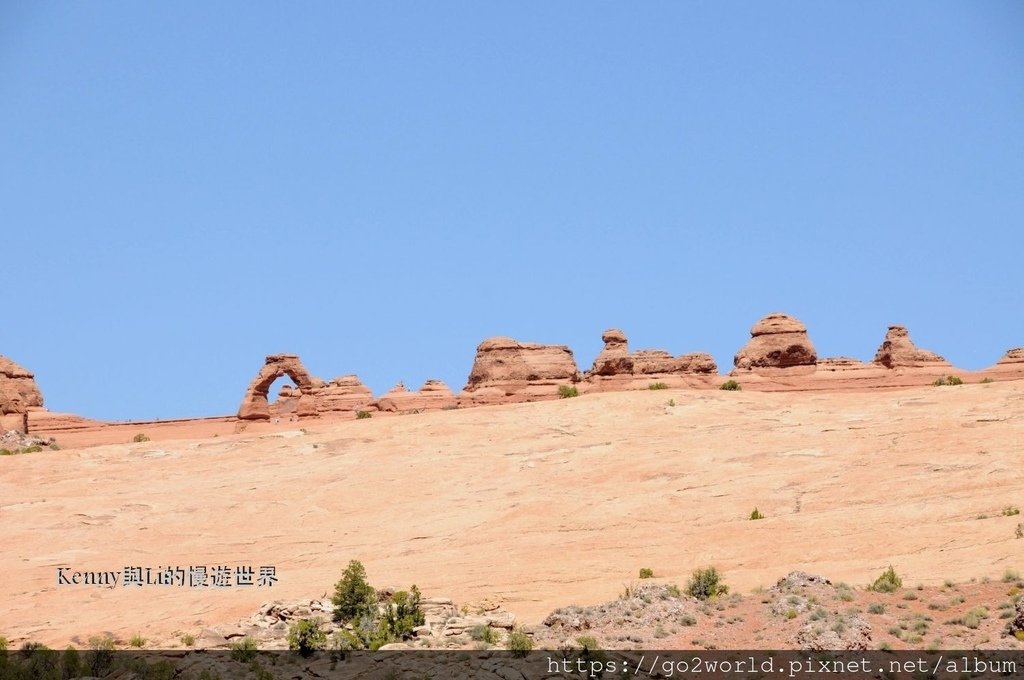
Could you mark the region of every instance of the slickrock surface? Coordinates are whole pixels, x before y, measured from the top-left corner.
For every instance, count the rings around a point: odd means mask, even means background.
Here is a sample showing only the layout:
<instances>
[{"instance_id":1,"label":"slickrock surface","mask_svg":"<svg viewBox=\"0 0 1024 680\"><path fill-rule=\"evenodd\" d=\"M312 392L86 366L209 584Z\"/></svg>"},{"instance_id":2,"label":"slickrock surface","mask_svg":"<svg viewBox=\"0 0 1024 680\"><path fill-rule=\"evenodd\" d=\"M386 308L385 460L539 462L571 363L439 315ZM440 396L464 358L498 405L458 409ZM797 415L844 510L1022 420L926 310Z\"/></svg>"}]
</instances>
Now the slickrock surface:
<instances>
[{"instance_id":1,"label":"slickrock surface","mask_svg":"<svg viewBox=\"0 0 1024 680\"><path fill-rule=\"evenodd\" d=\"M510 403L557 397L559 386L574 384L580 377L572 352L567 346L520 342L511 338L499 337L486 340L478 346L472 369L459 403L473 404Z\"/></svg>"},{"instance_id":2,"label":"slickrock surface","mask_svg":"<svg viewBox=\"0 0 1024 680\"><path fill-rule=\"evenodd\" d=\"M731 375L741 374L745 371L753 371L759 369L775 369L808 368L812 370L817 361L816 351L808 336L806 328L802 322L788 315L781 313L772 313L759 321L751 328L751 339L734 357L735 369Z\"/></svg>"},{"instance_id":3,"label":"slickrock surface","mask_svg":"<svg viewBox=\"0 0 1024 680\"><path fill-rule=\"evenodd\" d=\"M665 581L683 584L694 568L714 564L735 592L746 593L795 569L860 586L892 564L908 584L939 587L945 580L998 579L1007 568L1024 571L1024 542L1013 535L1021 517L1002 514L1008 506L1024 507L1020 442L1024 440L1024 381L997 383L850 393L675 390L585 394L580 398L357 420L310 420L300 429L255 422L242 434L207 435L178 423L176 441L154 431L150 442L121 443L76 450L58 437L62 450L0 457L0 566L5 636L16 641L31 638L57 647L108 630L125 640L137 633L155 640L175 631L196 632L251 616L265 601L324 597L350 559L361 559L374 583L417 584L427 597L447 596L460 603L492 600L527 626L539 624L556 607L612 601L643 566ZM279 580L273 589L57 586L57 567L98 571L167 566L275 565ZM747 519L755 505L767 519ZM879 625L868 617L876 643Z\"/></svg>"}]
</instances>

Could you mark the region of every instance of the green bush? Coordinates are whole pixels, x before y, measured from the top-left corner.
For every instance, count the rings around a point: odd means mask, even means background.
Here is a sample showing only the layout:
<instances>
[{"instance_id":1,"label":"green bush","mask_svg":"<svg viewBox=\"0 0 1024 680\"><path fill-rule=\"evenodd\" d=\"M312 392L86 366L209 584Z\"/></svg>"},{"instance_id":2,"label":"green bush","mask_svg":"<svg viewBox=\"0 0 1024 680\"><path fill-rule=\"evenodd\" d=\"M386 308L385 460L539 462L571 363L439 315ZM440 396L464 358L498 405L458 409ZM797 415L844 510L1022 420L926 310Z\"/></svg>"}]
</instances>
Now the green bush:
<instances>
[{"instance_id":1,"label":"green bush","mask_svg":"<svg viewBox=\"0 0 1024 680\"><path fill-rule=\"evenodd\" d=\"M765 514L761 513L756 506L750 514L749 519L752 520L760 520L765 518Z\"/></svg>"},{"instance_id":2,"label":"green bush","mask_svg":"<svg viewBox=\"0 0 1024 680\"><path fill-rule=\"evenodd\" d=\"M529 652L533 649L533 640L519 629L514 629L507 635L506 645L509 651L511 651L513 657L522 658L526 657Z\"/></svg>"},{"instance_id":3,"label":"green bush","mask_svg":"<svg viewBox=\"0 0 1024 680\"><path fill-rule=\"evenodd\" d=\"M14 454L11 450L4 448L0 448L0 456L9 456Z\"/></svg>"},{"instance_id":4,"label":"green bush","mask_svg":"<svg viewBox=\"0 0 1024 680\"><path fill-rule=\"evenodd\" d=\"M491 645L496 644L498 637L496 631L486 624L481 624L472 627L470 631L470 635L473 640L479 642L484 642Z\"/></svg>"},{"instance_id":5,"label":"green bush","mask_svg":"<svg viewBox=\"0 0 1024 680\"><path fill-rule=\"evenodd\" d=\"M334 620L341 623L349 623L359 617L368 615L375 618L377 614L377 600L375 591L366 580L366 572L364 566L357 560L351 560L343 573L342 577L335 585L335 591L331 601L335 607L333 614Z\"/></svg>"},{"instance_id":6,"label":"green bush","mask_svg":"<svg viewBox=\"0 0 1024 680\"><path fill-rule=\"evenodd\" d=\"M727 586L721 583L721 575L715 567L711 566L704 569L699 569L694 571L687 585L687 592L692 596L700 600L707 600L718 596L727 594L728 590Z\"/></svg>"},{"instance_id":7,"label":"green bush","mask_svg":"<svg viewBox=\"0 0 1024 680\"><path fill-rule=\"evenodd\" d=\"M990 377L984 377L980 382L980 384L988 384L994 382L994 380Z\"/></svg>"},{"instance_id":8,"label":"green bush","mask_svg":"<svg viewBox=\"0 0 1024 680\"><path fill-rule=\"evenodd\" d=\"M1004 516L1014 516L1020 514L1020 510L1018 507L1010 505L1003 509L1002 514Z\"/></svg>"},{"instance_id":9,"label":"green bush","mask_svg":"<svg viewBox=\"0 0 1024 680\"><path fill-rule=\"evenodd\" d=\"M558 389L558 394L561 399L576 397L580 395L576 386L561 385Z\"/></svg>"},{"instance_id":10,"label":"green bush","mask_svg":"<svg viewBox=\"0 0 1024 680\"><path fill-rule=\"evenodd\" d=\"M934 386L939 386L950 385L950 386L963 384L963 380L956 376L949 376L947 377L940 377L936 379L933 383Z\"/></svg>"},{"instance_id":11,"label":"green bush","mask_svg":"<svg viewBox=\"0 0 1024 680\"><path fill-rule=\"evenodd\" d=\"M230 656L232 660L238 661L243 663L247 663L255 659L258 647L256 642L253 638L246 636L240 640L232 643L230 646Z\"/></svg>"},{"instance_id":12,"label":"green bush","mask_svg":"<svg viewBox=\"0 0 1024 680\"><path fill-rule=\"evenodd\" d=\"M3 652L7 650L8 642L5 636L0 636L0 652Z\"/></svg>"},{"instance_id":13,"label":"green bush","mask_svg":"<svg viewBox=\"0 0 1024 680\"><path fill-rule=\"evenodd\" d=\"M902 579L896 573L893 567L890 565L887 570L880 575L868 589L876 592L889 593L894 592L902 587Z\"/></svg>"},{"instance_id":14,"label":"green bush","mask_svg":"<svg viewBox=\"0 0 1024 680\"><path fill-rule=\"evenodd\" d=\"M132 440L133 443L141 443L150 441L150 438L146 434L140 433L134 436Z\"/></svg>"},{"instance_id":15,"label":"green bush","mask_svg":"<svg viewBox=\"0 0 1024 680\"><path fill-rule=\"evenodd\" d=\"M641 568L639 571L639 579L649 579L654 577L654 573L652 569L648 568Z\"/></svg>"},{"instance_id":16,"label":"green bush","mask_svg":"<svg viewBox=\"0 0 1024 680\"><path fill-rule=\"evenodd\" d=\"M649 385L647 389L654 390L664 390L670 388L667 384L663 382L656 382Z\"/></svg>"},{"instance_id":17,"label":"green bush","mask_svg":"<svg viewBox=\"0 0 1024 680\"><path fill-rule=\"evenodd\" d=\"M386 606L384 618L389 636L393 639L402 639L411 636L415 628L424 624L425 616L420 606L421 594L417 586L413 585L409 592L403 591L396 592Z\"/></svg>"},{"instance_id":18,"label":"green bush","mask_svg":"<svg viewBox=\"0 0 1024 680\"><path fill-rule=\"evenodd\" d=\"M356 410L356 419L368 419L372 417L372 415L369 411L361 410Z\"/></svg>"},{"instance_id":19,"label":"green bush","mask_svg":"<svg viewBox=\"0 0 1024 680\"><path fill-rule=\"evenodd\" d=\"M129 646L136 648L140 648L144 647L146 643L146 639L140 635L136 633L129 641Z\"/></svg>"},{"instance_id":20,"label":"green bush","mask_svg":"<svg viewBox=\"0 0 1024 680\"><path fill-rule=\"evenodd\" d=\"M742 389L739 383L735 379L730 379L725 382L721 385L720 389L728 391L738 391Z\"/></svg>"},{"instance_id":21,"label":"green bush","mask_svg":"<svg viewBox=\"0 0 1024 680\"><path fill-rule=\"evenodd\" d=\"M195 636L191 634L185 634L181 636L180 640L183 646L190 647L194 645L195 641Z\"/></svg>"},{"instance_id":22,"label":"green bush","mask_svg":"<svg viewBox=\"0 0 1024 680\"><path fill-rule=\"evenodd\" d=\"M21 453L34 453L42 451L42 447L38 445L33 445L28 447L21 449Z\"/></svg>"},{"instance_id":23,"label":"green bush","mask_svg":"<svg viewBox=\"0 0 1024 680\"><path fill-rule=\"evenodd\" d=\"M289 628L288 635L289 650L299 652L299 656L310 657L315 651L325 649L327 641L326 633L321 629L321 623L319 619L301 619Z\"/></svg>"}]
</instances>

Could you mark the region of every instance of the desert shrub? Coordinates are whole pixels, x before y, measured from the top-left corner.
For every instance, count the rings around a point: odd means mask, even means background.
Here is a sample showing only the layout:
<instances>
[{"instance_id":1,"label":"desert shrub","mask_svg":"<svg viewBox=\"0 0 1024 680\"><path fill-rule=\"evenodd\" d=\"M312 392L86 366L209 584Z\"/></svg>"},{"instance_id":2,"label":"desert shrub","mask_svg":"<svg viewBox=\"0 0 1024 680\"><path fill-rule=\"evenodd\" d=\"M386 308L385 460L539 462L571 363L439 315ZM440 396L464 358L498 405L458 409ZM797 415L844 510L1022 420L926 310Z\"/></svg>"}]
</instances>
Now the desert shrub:
<instances>
[{"instance_id":1,"label":"desert shrub","mask_svg":"<svg viewBox=\"0 0 1024 680\"><path fill-rule=\"evenodd\" d=\"M386 605L384 616L384 621L388 635L392 640L405 638L411 636L415 628L424 624L425 616L420 606L421 594L417 586L413 585L409 591L397 591Z\"/></svg>"},{"instance_id":2,"label":"desert shrub","mask_svg":"<svg viewBox=\"0 0 1024 680\"><path fill-rule=\"evenodd\" d=\"M377 611L376 600L376 593L366 580L366 572L364 566L357 560L351 560L343 573L342 577L335 585L335 591L331 601L335 607L333 614L335 622L348 623L363 615L376 615Z\"/></svg>"},{"instance_id":3,"label":"desert shrub","mask_svg":"<svg viewBox=\"0 0 1024 680\"><path fill-rule=\"evenodd\" d=\"M1018 539L1024 538L1024 523L1018 523L1015 530L1015 537Z\"/></svg>"},{"instance_id":4,"label":"desert shrub","mask_svg":"<svg viewBox=\"0 0 1024 680\"><path fill-rule=\"evenodd\" d=\"M757 520L764 519L765 515L762 513L755 507L749 516L749 520Z\"/></svg>"},{"instance_id":5,"label":"desert shrub","mask_svg":"<svg viewBox=\"0 0 1024 680\"><path fill-rule=\"evenodd\" d=\"M725 382L721 385L720 389L728 391L738 391L742 389L740 385L735 379L730 379Z\"/></svg>"},{"instance_id":6,"label":"desert shrub","mask_svg":"<svg viewBox=\"0 0 1024 680\"><path fill-rule=\"evenodd\" d=\"M55 442L53 442L49 444L49 449L53 451L57 451L61 450L61 447Z\"/></svg>"},{"instance_id":7,"label":"desert shrub","mask_svg":"<svg viewBox=\"0 0 1024 680\"><path fill-rule=\"evenodd\" d=\"M798 612L795 608L791 608L786 611L785 617L790 620L794 619L798 616Z\"/></svg>"},{"instance_id":8,"label":"desert shrub","mask_svg":"<svg viewBox=\"0 0 1024 680\"><path fill-rule=\"evenodd\" d=\"M191 634L185 634L181 636L180 641L183 646L190 647L194 645L195 641L195 636Z\"/></svg>"},{"instance_id":9,"label":"desert shrub","mask_svg":"<svg viewBox=\"0 0 1024 680\"><path fill-rule=\"evenodd\" d=\"M7 650L8 644L7 638L3 636L0 636L0 652L3 652Z\"/></svg>"},{"instance_id":10,"label":"desert shrub","mask_svg":"<svg viewBox=\"0 0 1024 680\"><path fill-rule=\"evenodd\" d=\"M872 614L880 615L885 613L885 605L882 603L874 603L868 606L868 612Z\"/></svg>"},{"instance_id":11,"label":"desert shrub","mask_svg":"<svg viewBox=\"0 0 1024 680\"><path fill-rule=\"evenodd\" d=\"M143 433L139 433L134 436L132 440L133 443L141 443L150 441L150 439L147 435Z\"/></svg>"},{"instance_id":12,"label":"desert shrub","mask_svg":"<svg viewBox=\"0 0 1024 680\"><path fill-rule=\"evenodd\" d=\"M576 386L561 385L558 389L559 398L565 399L566 398L571 398L579 396L578 390Z\"/></svg>"},{"instance_id":13,"label":"desert shrub","mask_svg":"<svg viewBox=\"0 0 1024 680\"><path fill-rule=\"evenodd\" d=\"M918 598L917 594L912 591L908 591L903 595L903 599L910 601L917 600Z\"/></svg>"},{"instance_id":14,"label":"desert shrub","mask_svg":"<svg viewBox=\"0 0 1024 680\"><path fill-rule=\"evenodd\" d=\"M489 644L496 644L498 639L497 632L492 628L485 624L481 624L472 627L470 631L470 635L473 640L479 642L483 642Z\"/></svg>"},{"instance_id":15,"label":"desert shrub","mask_svg":"<svg viewBox=\"0 0 1024 680\"><path fill-rule=\"evenodd\" d=\"M652 569L644 567L639 570L639 579L649 579L654 577L654 573Z\"/></svg>"},{"instance_id":16,"label":"desert shrub","mask_svg":"<svg viewBox=\"0 0 1024 680\"><path fill-rule=\"evenodd\" d=\"M38 445L33 445L28 447L21 449L21 453L34 453L42 451L42 447Z\"/></svg>"},{"instance_id":17,"label":"desert shrub","mask_svg":"<svg viewBox=\"0 0 1024 680\"><path fill-rule=\"evenodd\" d=\"M311 656L315 651L325 649L327 641L326 633L321 629L321 623L319 619L301 619L289 628L288 635L289 650L298 652L300 656L307 657Z\"/></svg>"},{"instance_id":18,"label":"desert shrub","mask_svg":"<svg viewBox=\"0 0 1024 680\"><path fill-rule=\"evenodd\" d=\"M506 645L508 649L514 657L521 658L525 657L533 648L533 642L531 638L519 629L514 629L507 635Z\"/></svg>"},{"instance_id":19,"label":"desert shrub","mask_svg":"<svg viewBox=\"0 0 1024 680\"><path fill-rule=\"evenodd\" d=\"M957 376L949 376L947 379L947 385L963 385L963 380Z\"/></svg>"},{"instance_id":20,"label":"desert shrub","mask_svg":"<svg viewBox=\"0 0 1024 680\"><path fill-rule=\"evenodd\" d=\"M372 417L372 415L369 411L361 410L356 410L356 419L368 419Z\"/></svg>"},{"instance_id":21,"label":"desert shrub","mask_svg":"<svg viewBox=\"0 0 1024 680\"><path fill-rule=\"evenodd\" d=\"M253 638L246 636L240 640L232 643L230 646L230 656L232 660L238 661L244 663L248 663L256 658L257 650L257 643Z\"/></svg>"},{"instance_id":22,"label":"desert shrub","mask_svg":"<svg viewBox=\"0 0 1024 680\"><path fill-rule=\"evenodd\" d=\"M1005 570L1002 578L1003 582L1008 582L1006 583L1017 581L1021 579L1020 573L1017 571L1009 568Z\"/></svg>"},{"instance_id":23,"label":"desert shrub","mask_svg":"<svg viewBox=\"0 0 1024 680\"><path fill-rule=\"evenodd\" d=\"M136 648L140 648L144 647L146 643L146 639L140 635L136 633L129 641L129 646Z\"/></svg>"},{"instance_id":24,"label":"desert shrub","mask_svg":"<svg viewBox=\"0 0 1024 680\"><path fill-rule=\"evenodd\" d=\"M687 585L687 592L692 596L700 600L707 600L728 593L728 587L721 583L721 575L715 567L711 566L703 569L699 569L694 571Z\"/></svg>"},{"instance_id":25,"label":"desert shrub","mask_svg":"<svg viewBox=\"0 0 1024 680\"><path fill-rule=\"evenodd\" d=\"M990 377L984 377L980 382L980 384L988 384L994 382L994 380Z\"/></svg>"},{"instance_id":26,"label":"desert shrub","mask_svg":"<svg viewBox=\"0 0 1024 680\"><path fill-rule=\"evenodd\" d=\"M14 454L11 450L4 448L0 448L0 456L9 456Z\"/></svg>"},{"instance_id":27,"label":"desert shrub","mask_svg":"<svg viewBox=\"0 0 1024 680\"><path fill-rule=\"evenodd\" d=\"M1018 507L1010 505L1012 506L1008 506L1002 510L1002 516L1014 516L1020 514L1020 510Z\"/></svg>"},{"instance_id":28,"label":"desert shrub","mask_svg":"<svg viewBox=\"0 0 1024 680\"><path fill-rule=\"evenodd\" d=\"M902 587L902 579L896 573L893 567L890 565L887 570L880 575L868 589L876 592L889 593L894 592Z\"/></svg>"},{"instance_id":29,"label":"desert shrub","mask_svg":"<svg viewBox=\"0 0 1024 680\"><path fill-rule=\"evenodd\" d=\"M648 387L648 389L653 390L663 390L668 389L669 386L663 382L657 382L651 383Z\"/></svg>"},{"instance_id":30,"label":"desert shrub","mask_svg":"<svg viewBox=\"0 0 1024 680\"><path fill-rule=\"evenodd\" d=\"M670 584L666 586L666 593L669 597L673 598L677 598L681 597L681 591L676 584Z\"/></svg>"},{"instance_id":31,"label":"desert shrub","mask_svg":"<svg viewBox=\"0 0 1024 680\"><path fill-rule=\"evenodd\" d=\"M114 641L109 635L90 637L88 641L90 651L86 656L86 664L91 675L95 677L102 677L111 669L114 659Z\"/></svg>"},{"instance_id":32,"label":"desert shrub","mask_svg":"<svg viewBox=\"0 0 1024 680\"><path fill-rule=\"evenodd\" d=\"M679 621L681 625L687 627L696 625L697 621L696 617L688 613L686 613L681 616Z\"/></svg>"},{"instance_id":33,"label":"desert shrub","mask_svg":"<svg viewBox=\"0 0 1024 680\"><path fill-rule=\"evenodd\" d=\"M675 407L676 405L676 401L675 403L674 399L670 399L667 405L670 407Z\"/></svg>"},{"instance_id":34,"label":"desert shrub","mask_svg":"<svg viewBox=\"0 0 1024 680\"><path fill-rule=\"evenodd\" d=\"M589 667L590 663L599 663L603 665L608 659L607 654L603 651L594 637L590 636L578 636L575 641L582 647L579 657L583 660L586 667Z\"/></svg>"}]
</instances>

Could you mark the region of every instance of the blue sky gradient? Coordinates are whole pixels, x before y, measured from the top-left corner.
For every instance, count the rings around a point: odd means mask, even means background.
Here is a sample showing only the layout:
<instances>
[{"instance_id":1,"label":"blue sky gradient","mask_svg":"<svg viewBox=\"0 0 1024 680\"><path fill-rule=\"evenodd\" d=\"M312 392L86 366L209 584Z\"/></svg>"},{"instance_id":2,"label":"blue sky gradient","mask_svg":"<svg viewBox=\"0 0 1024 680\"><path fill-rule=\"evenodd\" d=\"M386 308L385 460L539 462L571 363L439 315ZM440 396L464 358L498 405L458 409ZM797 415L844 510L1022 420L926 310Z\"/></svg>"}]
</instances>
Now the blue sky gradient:
<instances>
[{"instance_id":1,"label":"blue sky gradient","mask_svg":"<svg viewBox=\"0 0 1024 680\"><path fill-rule=\"evenodd\" d=\"M479 341L493 335L569 345L585 369L600 349L602 329L621 326L635 348L711 352L725 371L757 318L780 309L805 321L820 354L871 358L889 323L905 323L920 346L936 350L962 368L981 369L1024 340L1021 247L1024 219L1024 5L1018 2L788 3L651 2L647 3L228 3L0 2L0 266L4 281L0 352L35 371L50 409L109 419L150 419L232 413L266 353L294 351L322 378L356 372L378 394L402 379L412 388L431 376L462 388Z\"/></svg>"}]
</instances>

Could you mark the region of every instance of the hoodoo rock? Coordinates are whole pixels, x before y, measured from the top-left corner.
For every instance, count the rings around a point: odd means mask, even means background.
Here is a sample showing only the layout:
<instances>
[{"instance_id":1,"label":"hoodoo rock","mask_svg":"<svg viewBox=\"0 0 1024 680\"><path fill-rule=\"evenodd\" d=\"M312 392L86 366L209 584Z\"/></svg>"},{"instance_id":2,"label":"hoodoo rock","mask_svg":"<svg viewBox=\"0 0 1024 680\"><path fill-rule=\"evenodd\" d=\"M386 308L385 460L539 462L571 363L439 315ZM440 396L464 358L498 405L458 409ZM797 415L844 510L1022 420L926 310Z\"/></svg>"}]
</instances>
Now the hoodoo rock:
<instances>
[{"instance_id":1,"label":"hoodoo rock","mask_svg":"<svg viewBox=\"0 0 1024 680\"><path fill-rule=\"evenodd\" d=\"M0 355L0 434L8 430L28 431L28 410L37 409L43 407L43 398L32 373L8 358Z\"/></svg>"},{"instance_id":2,"label":"hoodoo rock","mask_svg":"<svg viewBox=\"0 0 1024 680\"><path fill-rule=\"evenodd\" d=\"M436 410L454 407L457 402L455 396L444 382L437 380L428 380L418 392L407 390L401 382L382 396L377 402L378 409L383 412L401 412L427 410Z\"/></svg>"},{"instance_id":3,"label":"hoodoo rock","mask_svg":"<svg viewBox=\"0 0 1024 680\"><path fill-rule=\"evenodd\" d=\"M547 345L535 343L522 343L506 336L487 339L478 346L473 366L463 395L474 403L494 403L518 401L529 401L557 396L558 386L579 382L579 373L571 350L565 345Z\"/></svg>"},{"instance_id":4,"label":"hoodoo rock","mask_svg":"<svg viewBox=\"0 0 1024 680\"><path fill-rule=\"evenodd\" d=\"M43 407L43 398L32 373L8 358L0 355L0 415L6 414L25 413L30 407Z\"/></svg>"},{"instance_id":5,"label":"hoodoo rock","mask_svg":"<svg viewBox=\"0 0 1024 680\"><path fill-rule=\"evenodd\" d=\"M713 358L707 353L693 353L674 356L664 350L641 350L630 353L625 333L618 329L608 329L602 336L605 346L586 375L587 380L605 385L614 385L624 388L647 387L653 379L664 378L670 382L673 376L694 375L710 376L717 373L717 367ZM689 387L691 381L682 381ZM632 378L644 378L639 381Z\"/></svg>"},{"instance_id":6,"label":"hoodoo rock","mask_svg":"<svg viewBox=\"0 0 1024 680\"><path fill-rule=\"evenodd\" d=\"M873 362L888 368L948 367L951 366L944 358L933 352L917 348L911 339L908 331L905 327L893 325L889 327L885 337L874 358Z\"/></svg>"},{"instance_id":7,"label":"hoodoo rock","mask_svg":"<svg viewBox=\"0 0 1024 680\"><path fill-rule=\"evenodd\" d=\"M303 365L296 354L276 354L267 356L264 365L250 384L247 389L238 413L238 419L251 420L269 419L271 414L268 398L268 393L271 386L277 379L286 376L292 379L300 393L295 411L299 415L315 415L316 407L312 392L316 384Z\"/></svg>"},{"instance_id":8,"label":"hoodoo rock","mask_svg":"<svg viewBox=\"0 0 1024 680\"><path fill-rule=\"evenodd\" d=\"M751 330L751 340L735 355L734 364L736 369L733 373L758 369L809 368L813 369L817 362L816 351L808 336L806 328L803 323L791 316L781 313L773 313L758 321Z\"/></svg>"}]
</instances>

